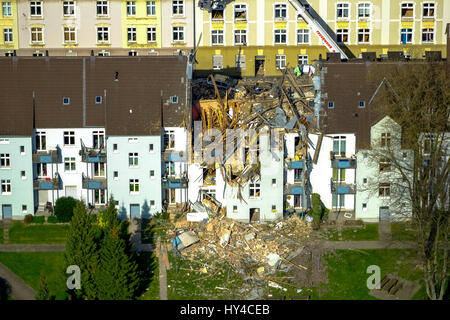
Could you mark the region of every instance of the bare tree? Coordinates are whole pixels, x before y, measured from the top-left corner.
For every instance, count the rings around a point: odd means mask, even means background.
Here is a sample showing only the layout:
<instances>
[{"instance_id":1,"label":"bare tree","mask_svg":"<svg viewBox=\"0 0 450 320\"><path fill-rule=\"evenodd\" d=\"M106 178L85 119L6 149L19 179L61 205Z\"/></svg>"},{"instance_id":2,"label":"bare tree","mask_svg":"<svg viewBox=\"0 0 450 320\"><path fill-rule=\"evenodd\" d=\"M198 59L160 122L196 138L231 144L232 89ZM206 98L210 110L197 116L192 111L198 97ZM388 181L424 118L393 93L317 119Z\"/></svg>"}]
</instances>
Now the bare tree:
<instances>
[{"instance_id":1,"label":"bare tree","mask_svg":"<svg viewBox=\"0 0 450 320\"><path fill-rule=\"evenodd\" d=\"M372 151L373 163L377 162L380 167L387 163L395 173L391 177L391 182L397 189L397 195L406 201L410 210L404 210L403 200L399 201L398 212L410 214L413 223L418 232L417 241L419 255L423 266L425 286L428 297L434 300L442 300L448 285L449 221L450 198L449 200L450 140L449 126L450 120L450 64L439 62L433 63L418 62L373 64L369 76L370 80L382 84L370 106L377 114L390 116L401 128L401 141L393 141L388 145L380 145ZM380 173L378 179L384 176Z\"/></svg>"}]
</instances>

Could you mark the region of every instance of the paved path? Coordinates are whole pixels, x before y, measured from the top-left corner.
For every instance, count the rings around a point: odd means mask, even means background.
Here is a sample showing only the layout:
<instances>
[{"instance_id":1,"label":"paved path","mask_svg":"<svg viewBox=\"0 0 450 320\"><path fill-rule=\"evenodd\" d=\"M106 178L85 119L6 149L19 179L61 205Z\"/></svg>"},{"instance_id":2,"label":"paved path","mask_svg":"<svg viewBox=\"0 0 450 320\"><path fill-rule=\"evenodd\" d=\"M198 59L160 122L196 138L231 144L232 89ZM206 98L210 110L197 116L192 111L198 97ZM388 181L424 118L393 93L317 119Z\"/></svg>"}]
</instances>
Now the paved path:
<instances>
[{"instance_id":1,"label":"paved path","mask_svg":"<svg viewBox=\"0 0 450 320\"><path fill-rule=\"evenodd\" d=\"M36 292L21 279L14 274L14 273L1 263L0 264L0 278L4 278L11 287L11 291L10 295L16 300L35 300Z\"/></svg>"},{"instance_id":2,"label":"paved path","mask_svg":"<svg viewBox=\"0 0 450 320\"><path fill-rule=\"evenodd\" d=\"M159 277L160 295L160 300L168 300L167 293L167 279L166 264L165 260L167 259L167 249L165 245L166 244L161 244L161 239L162 238L158 237L157 242L157 249L159 264Z\"/></svg>"},{"instance_id":3,"label":"paved path","mask_svg":"<svg viewBox=\"0 0 450 320\"><path fill-rule=\"evenodd\" d=\"M379 232L379 240L382 241L391 241L392 239L391 226L391 222L389 221L382 221L384 220L380 221L379 222L378 228Z\"/></svg>"},{"instance_id":4,"label":"paved path","mask_svg":"<svg viewBox=\"0 0 450 320\"><path fill-rule=\"evenodd\" d=\"M0 252L61 252L65 251L65 245L47 244L11 244L3 245L5 244L1 245L0 246Z\"/></svg>"},{"instance_id":5,"label":"paved path","mask_svg":"<svg viewBox=\"0 0 450 320\"><path fill-rule=\"evenodd\" d=\"M410 241L323 241L318 245L325 249L397 249L395 248L402 249L408 249L416 247L416 242Z\"/></svg>"}]
</instances>

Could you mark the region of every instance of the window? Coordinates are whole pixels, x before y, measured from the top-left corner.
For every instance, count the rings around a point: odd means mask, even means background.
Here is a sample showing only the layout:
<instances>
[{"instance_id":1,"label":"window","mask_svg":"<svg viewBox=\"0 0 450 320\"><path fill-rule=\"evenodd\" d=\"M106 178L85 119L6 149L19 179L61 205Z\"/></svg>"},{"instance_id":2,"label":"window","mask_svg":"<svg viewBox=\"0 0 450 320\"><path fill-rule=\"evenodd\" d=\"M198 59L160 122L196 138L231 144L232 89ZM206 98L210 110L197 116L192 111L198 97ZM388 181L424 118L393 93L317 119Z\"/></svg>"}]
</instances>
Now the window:
<instances>
[{"instance_id":1,"label":"window","mask_svg":"<svg viewBox=\"0 0 450 320\"><path fill-rule=\"evenodd\" d=\"M93 148L98 149L104 149L105 138L104 131L93 131Z\"/></svg>"},{"instance_id":2,"label":"window","mask_svg":"<svg viewBox=\"0 0 450 320\"><path fill-rule=\"evenodd\" d=\"M154 200L150 200L150 208L154 209L155 207L155 201Z\"/></svg>"},{"instance_id":3,"label":"window","mask_svg":"<svg viewBox=\"0 0 450 320\"><path fill-rule=\"evenodd\" d=\"M337 18L340 19L348 19L349 17L349 4L347 3L338 3L337 6Z\"/></svg>"},{"instance_id":4,"label":"window","mask_svg":"<svg viewBox=\"0 0 450 320\"><path fill-rule=\"evenodd\" d=\"M97 16L108 16L109 12L108 14L109 5L108 7L108 1L97 1L96 4L97 11Z\"/></svg>"},{"instance_id":5,"label":"window","mask_svg":"<svg viewBox=\"0 0 450 320\"><path fill-rule=\"evenodd\" d=\"M379 197L386 198L390 198L390 184L388 183L380 183L379 186Z\"/></svg>"},{"instance_id":6,"label":"window","mask_svg":"<svg viewBox=\"0 0 450 320\"><path fill-rule=\"evenodd\" d=\"M130 188L130 193L139 193L139 179L131 179L129 180Z\"/></svg>"},{"instance_id":7,"label":"window","mask_svg":"<svg viewBox=\"0 0 450 320\"><path fill-rule=\"evenodd\" d=\"M365 211L367 210L367 203L362 203L362 210Z\"/></svg>"},{"instance_id":8,"label":"window","mask_svg":"<svg viewBox=\"0 0 450 320\"><path fill-rule=\"evenodd\" d=\"M66 16L74 16L75 14L75 6L74 1L64 1L63 4L63 15Z\"/></svg>"},{"instance_id":9,"label":"window","mask_svg":"<svg viewBox=\"0 0 450 320\"><path fill-rule=\"evenodd\" d=\"M235 45L246 45L247 43L247 31L245 30L235 30L234 33L234 39Z\"/></svg>"},{"instance_id":10,"label":"window","mask_svg":"<svg viewBox=\"0 0 450 320\"><path fill-rule=\"evenodd\" d=\"M12 15L12 3L10 2L3 2L2 5L3 17L11 17Z\"/></svg>"},{"instance_id":11,"label":"window","mask_svg":"<svg viewBox=\"0 0 450 320\"><path fill-rule=\"evenodd\" d=\"M277 212L276 207L276 205L272 205L272 212Z\"/></svg>"},{"instance_id":12,"label":"window","mask_svg":"<svg viewBox=\"0 0 450 320\"><path fill-rule=\"evenodd\" d=\"M184 13L184 1L182 0L173 0L172 3L173 9L172 13L174 14L172 15L183 15Z\"/></svg>"},{"instance_id":13,"label":"window","mask_svg":"<svg viewBox=\"0 0 450 320\"><path fill-rule=\"evenodd\" d=\"M412 29L410 28L404 28L402 29L401 30L401 43L403 44L412 43Z\"/></svg>"},{"instance_id":14,"label":"window","mask_svg":"<svg viewBox=\"0 0 450 320\"><path fill-rule=\"evenodd\" d=\"M173 27L173 41L184 42L184 27Z\"/></svg>"},{"instance_id":15,"label":"window","mask_svg":"<svg viewBox=\"0 0 450 320\"><path fill-rule=\"evenodd\" d=\"M286 55L276 55L276 69L284 69L286 66Z\"/></svg>"},{"instance_id":16,"label":"window","mask_svg":"<svg viewBox=\"0 0 450 320\"><path fill-rule=\"evenodd\" d=\"M129 153L129 167L138 167L138 153Z\"/></svg>"},{"instance_id":17,"label":"window","mask_svg":"<svg viewBox=\"0 0 450 320\"><path fill-rule=\"evenodd\" d=\"M136 28L134 27L128 27L127 30L127 36L128 42L136 42Z\"/></svg>"},{"instance_id":18,"label":"window","mask_svg":"<svg viewBox=\"0 0 450 320\"><path fill-rule=\"evenodd\" d=\"M64 145L67 146L74 146L75 144L75 135L74 131L64 131Z\"/></svg>"},{"instance_id":19,"label":"window","mask_svg":"<svg viewBox=\"0 0 450 320\"><path fill-rule=\"evenodd\" d=\"M138 138L136 137L132 137L134 138L128 138L128 142L131 143L138 143Z\"/></svg>"},{"instance_id":20,"label":"window","mask_svg":"<svg viewBox=\"0 0 450 320\"><path fill-rule=\"evenodd\" d=\"M9 144L10 143L9 139L5 138L0 138L0 144Z\"/></svg>"},{"instance_id":21,"label":"window","mask_svg":"<svg viewBox=\"0 0 450 320\"><path fill-rule=\"evenodd\" d=\"M22 213L27 213L27 205L22 205Z\"/></svg>"},{"instance_id":22,"label":"window","mask_svg":"<svg viewBox=\"0 0 450 320\"><path fill-rule=\"evenodd\" d=\"M24 146L20 146L20 151L21 155L24 155L25 153L25 147Z\"/></svg>"},{"instance_id":23,"label":"window","mask_svg":"<svg viewBox=\"0 0 450 320\"><path fill-rule=\"evenodd\" d=\"M381 158L380 160L379 167L379 171L380 173L389 172L391 171L391 161L387 158Z\"/></svg>"},{"instance_id":24,"label":"window","mask_svg":"<svg viewBox=\"0 0 450 320\"><path fill-rule=\"evenodd\" d=\"M286 19L287 15L287 5L285 4L275 4L275 11L274 15L276 20L281 19L283 20Z\"/></svg>"},{"instance_id":25,"label":"window","mask_svg":"<svg viewBox=\"0 0 450 320\"><path fill-rule=\"evenodd\" d=\"M70 98L68 97L64 97L63 100L63 105L69 105L70 103Z\"/></svg>"},{"instance_id":26,"label":"window","mask_svg":"<svg viewBox=\"0 0 450 320\"><path fill-rule=\"evenodd\" d=\"M165 149L171 149L175 148L175 135L174 130L165 130L164 137L164 143Z\"/></svg>"},{"instance_id":27,"label":"window","mask_svg":"<svg viewBox=\"0 0 450 320\"><path fill-rule=\"evenodd\" d=\"M345 176L346 172L345 169L343 169L333 168L333 175L332 177L333 181L337 181L341 182L345 181Z\"/></svg>"},{"instance_id":28,"label":"window","mask_svg":"<svg viewBox=\"0 0 450 320\"><path fill-rule=\"evenodd\" d=\"M434 29L432 28L426 28L422 29L422 42L425 43L433 43L434 41Z\"/></svg>"},{"instance_id":29,"label":"window","mask_svg":"<svg viewBox=\"0 0 450 320\"><path fill-rule=\"evenodd\" d=\"M68 43L72 43L76 42L76 32L75 27L64 27L64 42Z\"/></svg>"},{"instance_id":30,"label":"window","mask_svg":"<svg viewBox=\"0 0 450 320\"><path fill-rule=\"evenodd\" d=\"M413 18L413 10L414 4L412 3L402 3L401 6L401 15L402 19L405 18L410 19L408 18Z\"/></svg>"},{"instance_id":31,"label":"window","mask_svg":"<svg viewBox=\"0 0 450 320\"><path fill-rule=\"evenodd\" d=\"M223 56L221 55L213 55L213 70L219 70L223 69Z\"/></svg>"},{"instance_id":32,"label":"window","mask_svg":"<svg viewBox=\"0 0 450 320\"><path fill-rule=\"evenodd\" d=\"M148 27L147 30L147 41L150 42L156 42L156 27Z\"/></svg>"},{"instance_id":33,"label":"window","mask_svg":"<svg viewBox=\"0 0 450 320\"><path fill-rule=\"evenodd\" d=\"M365 101L359 101L359 108L365 108Z\"/></svg>"},{"instance_id":34,"label":"window","mask_svg":"<svg viewBox=\"0 0 450 320\"><path fill-rule=\"evenodd\" d=\"M46 163L41 163L37 164L37 174L38 178L43 178L48 176L47 165Z\"/></svg>"},{"instance_id":35,"label":"window","mask_svg":"<svg viewBox=\"0 0 450 320\"><path fill-rule=\"evenodd\" d=\"M295 168L297 169L294 169L294 181L297 182L302 181L303 177L303 169L299 168Z\"/></svg>"},{"instance_id":36,"label":"window","mask_svg":"<svg viewBox=\"0 0 450 320\"><path fill-rule=\"evenodd\" d=\"M154 170L150 170L150 179L154 179L155 177L155 171Z\"/></svg>"},{"instance_id":37,"label":"window","mask_svg":"<svg viewBox=\"0 0 450 320\"><path fill-rule=\"evenodd\" d=\"M94 163L94 177L105 177L105 163L97 162L98 163Z\"/></svg>"},{"instance_id":38,"label":"window","mask_svg":"<svg viewBox=\"0 0 450 320\"><path fill-rule=\"evenodd\" d=\"M334 101L329 101L328 104L328 108L330 109L334 108Z\"/></svg>"},{"instance_id":39,"label":"window","mask_svg":"<svg viewBox=\"0 0 450 320\"><path fill-rule=\"evenodd\" d=\"M246 21L246 17L247 9L246 4L238 4L234 6L234 15L235 21Z\"/></svg>"},{"instance_id":40,"label":"window","mask_svg":"<svg viewBox=\"0 0 450 320\"><path fill-rule=\"evenodd\" d=\"M272 179L272 186L275 187L276 187L277 183L276 184L276 179Z\"/></svg>"},{"instance_id":41,"label":"window","mask_svg":"<svg viewBox=\"0 0 450 320\"><path fill-rule=\"evenodd\" d=\"M367 184L367 180L368 182L367 178L363 178L363 184Z\"/></svg>"},{"instance_id":42,"label":"window","mask_svg":"<svg viewBox=\"0 0 450 320\"><path fill-rule=\"evenodd\" d=\"M308 55L298 55L298 64L300 65L304 65L308 64Z\"/></svg>"},{"instance_id":43,"label":"window","mask_svg":"<svg viewBox=\"0 0 450 320\"><path fill-rule=\"evenodd\" d=\"M2 169L6 168L10 168L10 154L4 153L5 154L0 154L0 168Z\"/></svg>"},{"instance_id":44,"label":"window","mask_svg":"<svg viewBox=\"0 0 450 320\"><path fill-rule=\"evenodd\" d=\"M244 55L236 55L235 58L235 67L238 69L245 69L246 67L246 56Z\"/></svg>"},{"instance_id":45,"label":"window","mask_svg":"<svg viewBox=\"0 0 450 320\"><path fill-rule=\"evenodd\" d=\"M113 144L113 152L117 152L118 150L118 145L117 144Z\"/></svg>"},{"instance_id":46,"label":"window","mask_svg":"<svg viewBox=\"0 0 450 320\"><path fill-rule=\"evenodd\" d=\"M137 56L138 55L137 51L133 50L132 50L128 52L128 55L131 56Z\"/></svg>"},{"instance_id":47,"label":"window","mask_svg":"<svg viewBox=\"0 0 450 320\"><path fill-rule=\"evenodd\" d=\"M149 144L149 152L154 152L154 144Z\"/></svg>"},{"instance_id":48,"label":"window","mask_svg":"<svg viewBox=\"0 0 450 320\"><path fill-rule=\"evenodd\" d=\"M214 20L223 20L224 18L224 11L222 10L218 10L212 9L211 14L211 19Z\"/></svg>"},{"instance_id":49,"label":"window","mask_svg":"<svg viewBox=\"0 0 450 320\"><path fill-rule=\"evenodd\" d=\"M43 42L43 32L41 27L32 27L31 30L31 41L32 43L39 42Z\"/></svg>"},{"instance_id":50,"label":"window","mask_svg":"<svg viewBox=\"0 0 450 320\"><path fill-rule=\"evenodd\" d=\"M370 43L370 29L358 29L358 43Z\"/></svg>"},{"instance_id":51,"label":"window","mask_svg":"<svg viewBox=\"0 0 450 320\"><path fill-rule=\"evenodd\" d=\"M135 16L136 14L136 2L134 1L127 1L126 5L127 9L127 16Z\"/></svg>"},{"instance_id":52,"label":"window","mask_svg":"<svg viewBox=\"0 0 450 320\"><path fill-rule=\"evenodd\" d=\"M333 152L335 155L339 155L345 157L346 149L346 137L344 136L336 136L334 137L333 138Z\"/></svg>"},{"instance_id":53,"label":"window","mask_svg":"<svg viewBox=\"0 0 450 320\"><path fill-rule=\"evenodd\" d=\"M274 38L275 36L274 43L277 44L286 44L286 37L287 33L285 29L280 29L282 30L274 30Z\"/></svg>"},{"instance_id":54,"label":"window","mask_svg":"<svg viewBox=\"0 0 450 320\"><path fill-rule=\"evenodd\" d=\"M7 179L9 180L1 180L1 191L3 195L6 194L10 194L11 192L11 180Z\"/></svg>"},{"instance_id":55,"label":"window","mask_svg":"<svg viewBox=\"0 0 450 320\"><path fill-rule=\"evenodd\" d=\"M370 16L370 3L359 3L358 6L358 17L361 18L369 18Z\"/></svg>"},{"instance_id":56,"label":"window","mask_svg":"<svg viewBox=\"0 0 450 320\"><path fill-rule=\"evenodd\" d=\"M427 2L423 3L423 18L434 18L435 14L435 3L425 3Z\"/></svg>"},{"instance_id":57,"label":"window","mask_svg":"<svg viewBox=\"0 0 450 320\"><path fill-rule=\"evenodd\" d=\"M76 170L76 168L75 157L65 157L64 160L64 171L67 172L75 172Z\"/></svg>"},{"instance_id":58,"label":"window","mask_svg":"<svg viewBox=\"0 0 450 320\"><path fill-rule=\"evenodd\" d=\"M308 44L310 40L310 34L309 29L298 29L297 32L297 43L300 44Z\"/></svg>"},{"instance_id":59,"label":"window","mask_svg":"<svg viewBox=\"0 0 450 320\"><path fill-rule=\"evenodd\" d=\"M37 151L42 151L46 150L46 133L44 132L36 132L36 147Z\"/></svg>"},{"instance_id":60,"label":"window","mask_svg":"<svg viewBox=\"0 0 450 320\"><path fill-rule=\"evenodd\" d=\"M97 41L100 42L109 42L109 27L97 27Z\"/></svg>"},{"instance_id":61,"label":"window","mask_svg":"<svg viewBox=\"0 0 450 320\"><path fill-rule=\"evenodd\" d=\"M33 16L42 16L42 3L39 1L33 1L31 2L30 3L30 15Z\"/></svg>"},{"instance_id":62,"label":"window","mask_svg":"<svg viewBox=\"0 0 450 320\"><path fill-rule=\"evenodd\" d=\"M237 213L238 211L238 209L236 205L233 205L233 213Z\"/></svg>"},{"instance_id":63,"label":"window","mask_svg":"<svg viewBox=\"0 0 450 320\"><path fill-rule=\"evenodd\" d=\"M252 198L256 198L260 197L260 183L250 183L249 186L249 197Z\"/></svg>"},{"instance_id":64,"label":"window","mask_svg":"<svg viewBox=\"0 0 450 320\"><path fill-rule=\"evenodd\" d=\"M102 102L102 96L96 96L95 99L95 104L101 104Z\"/></svg>"},{"instance_id":65,"label":"window","mask_svg":"<svg viewBox=\"0 0 450 320\"><path fill-rule=\"evenodd\" d=\"M165 162L165 175L169 177L175 175L175 163L170 161L169 162Z\"/></svg>"},{"instance_id":66,"label":"window","mask_svg":"<svg viewBox=\"0 0 450 320\"><path fill-rule=\"evenodd\" d=\"M11 28L6 28L3 30L4 38L4 42L7 43L12 43L13 41L13 29Z\"/></svg>"},{"instance_id":67,"label":"window","mask_svg":"<svg viewBox=\"0 0 450 320\"><path fill-rule=\"evenodd\" d=\"M97 54L99 55L97 56L110 56L110 53L103 50Z\"/></svg>"},{"instance_id":68,"label":"window","mask_svg":"<svg viewBox=\"0 0 450 320\"><path fill-rule=\"evenodd\" d=\"M178 102L178 96L171 96L170 99L172 104L177 104Z\"/></svg>"},{"instance_id":69,"label":"window","mask_svg":"<svg viewBox=\"0 0 450 320\"><path fill-rule=\"evenodd\" d=\"M147 12L147 16L155 16L156 14L156 2L154 1L148 1L146 2Z\"/></svg>"},{"instance_id":70,"label":"window","mask_svg":"<svg viewBox=\"0 0 450 320\"><path fill-rule=\"evenodd\" d=\"M332 194L332 207L336 208L339 207L345 207L345 195L342 195ZM339 206L338 204L339 201Z\"/></svg>"},{"instance_id":71,"label":"window","mask_svg":"<svg viewBox=\"0 0 450 320\"><path fill-rule=\"evenodd\" d=\"M224 34L223 30L212 30L211 33L211 41L212 45L223 45L224 43Z\"/></svg>"},{"instance_id":72,"label":"window","mask_svg":"<svg viewBox=\"0 0 450 320\"><path fill-rule=\"evenodd\" d=\"M381 133L381 147L390 147L391 141L391 134L389 133Z\"/></svg>"},{"instance_id":73,"label":"window","mask_svg":"<svg viewBox=\"0 0 450 320\"><path fill-rule=\"evenodd\" d=\"M113 178L114 180L118 180L118 171L113 171Z\"/></svg>"},{"instance_id":74,"label":"window","mask_svg":"<svg viewBox=\"0 0 450 320\"><path fill-rule=\"evenodd\" d=\"M43 53L42 53L38 51L35 52L31 55L34 57L38 57L43 56Z\"/></svg>"},{"instance_id":75,"label":"window","mask_svg":"<svg viewBox=\"0 0 450 320\"><path fill-rule=\"evenodd\" d=\"M348 29L337 29L337 42L342 43L346 43L348 42L349 34Z\"/></svg>"}]
</instances>

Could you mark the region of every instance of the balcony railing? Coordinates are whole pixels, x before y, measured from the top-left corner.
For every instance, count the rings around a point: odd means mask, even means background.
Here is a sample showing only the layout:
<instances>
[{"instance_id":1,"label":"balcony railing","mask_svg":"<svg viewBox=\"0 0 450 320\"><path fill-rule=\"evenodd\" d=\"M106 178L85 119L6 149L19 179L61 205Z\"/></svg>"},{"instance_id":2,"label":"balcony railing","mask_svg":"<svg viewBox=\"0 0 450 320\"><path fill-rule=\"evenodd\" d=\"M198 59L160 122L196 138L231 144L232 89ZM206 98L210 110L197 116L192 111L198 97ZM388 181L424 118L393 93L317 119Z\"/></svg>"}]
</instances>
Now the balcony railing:
<instances>
[{"instance_id":1,"label":"balcony railing","mask_svg":"<svg viewBox=\"0 0 450 320\"><path fill-rule=\"evenodd\" d=\"M82 157L82 162L93 163L102 163L106 162L106 152L105 148L89 148L85 146L82 140L83 139L80 139L81 143L81 147L80 154Z\"/></svg>"},{"instance_id":2,"label":"balcony railing","mask_svg":"<svg viewBox=\"0 0 450 320\"><path fill-rule=\"evenodd\" d=\"M304 160L288 160L286 161L288 168L289 169L303 169L304 167Z\"/></svg>"},{"instance_id":3,"label":"balcony railing","mask_svg":"<svg viewBox=\"0 0 450 320\"><path fill-rule=\"evenodd\" d=\"M162 180L162 187L166 189L186 188L187 188L188 184L188 179L185 177L178 177L180 178L174 177L164 177Z\"/></svg>"},{"instance_id":4,"label":"balcony railing","mask_svg":"<svg viewBox=\"0 0 450 320\"><path fill-rule=\"evenodd\" d=\"M86 177L83 173L82 178L82 188L85 189L106 189L107 187L107 185L106 178L102 177L90 178Z\"/></svg>"},{"instance_id":5,"label":"balcony railing","mask_svg":"<svg viewBox=\"0 0 450 320\"><path fill-rule=\"evenodd\" d=\"M59 146L58 146L53 150L37 151L32 154L32 162L35 163L60 163L61 159L60 154L61 154Z\"/></svg>"},{"instance_id":6,"label":"balcony railing","mask_svg":"<svg viewBox=\"0 0 450 320\"><path fill-rule=\"evenodd\" d=\"M336 194L355 194L355 184L342 182L334 181L331 178L331 193Z\"/></svg>"},{"instance_id":7,"label":"balcony railing","mask_svg":"<svg viewBox=\"0 0 450 320\"><path fill-rule=\"evenodd\" d=\"M302 183L296 183L292 184L289 184L285 185L284 190L284 194L289 195L303 194L304 192L304 184Z\"/></svg>"},{"instance_id":8,"label":"balcony railing","mask_svg":"<svg viewBox=\"0 0 450 320\"><path fill-rule=\"evenodd\" d=\"M343 154L339 155L334 153L335 152L330 152L330 158L332 166L332 168L352 169L356 169L357 165L357 160L355 154L350 157L348 157Z\"/></svg>"},{"instance_id":9,"label":"balcony railing","mask_svg":"<svg viewBox=\"0 0 450 320\"><path fill-rule=\"evenodd\" d=\"M184 151L179 151L167 150L163 152L163 161L179 162L183 161L183 159L185 155Z\"/></svg>"},{"instance_id":10,"label":"balcony railing","mask_svg":"<svg viewBox=\"0 0 450 320\"><path fill-rule=\"evenodd\" d=\"M38 178L33 181L33 188L36 190L57 190L62 189L62 182L60 177L58 173L56 173L54 178Z\"/></svg>"}]
</instances>

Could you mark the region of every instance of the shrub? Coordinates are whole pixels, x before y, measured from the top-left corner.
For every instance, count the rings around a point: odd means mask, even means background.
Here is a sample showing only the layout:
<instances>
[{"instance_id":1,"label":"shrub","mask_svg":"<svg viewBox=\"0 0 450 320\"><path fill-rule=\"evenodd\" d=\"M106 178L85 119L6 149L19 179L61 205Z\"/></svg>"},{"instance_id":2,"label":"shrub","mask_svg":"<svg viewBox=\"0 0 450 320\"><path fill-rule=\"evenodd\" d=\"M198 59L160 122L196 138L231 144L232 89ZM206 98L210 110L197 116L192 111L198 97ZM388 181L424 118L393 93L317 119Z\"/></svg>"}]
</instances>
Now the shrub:
<instances>
[{"instance_id":1,"label":"shrub","mask_svg":"<svg viewBox=\"0 0 450 320\"><path fill-rule=\"evenodd\" d=\"M32 221L32 223L41 224L43 224L45 221L45 217L43 216L33 216Z\"/></svg>"},{"instance_id":2,"label":"shrub","mask_svg":"<svg viewBox=\"0 0 450 320\"><path fill-rule=\"evenodd\" d=\"M47 218L47 222L50 223L58 223L59 221L57 217L55 216L50 216Z\"/></svg>"},{"instance_id":3,"label":"shrub","mask_svg":"<svg viewBox=\"0 0 450 320\"><path fill-rule=\"evenodd\" d=\"M33 220L33 215L29 214L27 214L24 219L24 223L28 224L32 222Z\"/></svg>"},{"instance_id":4,"label":"shrub","mask_svg":"<svg viewBox=\"0 0 450 320\"><path fill-rule=\"evenodd\" d=\"M54 211L56 216L60 222L67 222L71 221L73 214L73 210L77 204L77 200L71 197L61 197L56 201L55 205L55 209Z\"/></svg>"}]
</instances>

